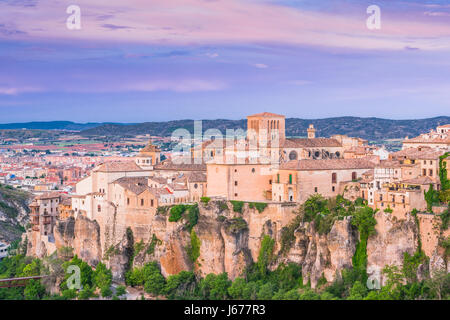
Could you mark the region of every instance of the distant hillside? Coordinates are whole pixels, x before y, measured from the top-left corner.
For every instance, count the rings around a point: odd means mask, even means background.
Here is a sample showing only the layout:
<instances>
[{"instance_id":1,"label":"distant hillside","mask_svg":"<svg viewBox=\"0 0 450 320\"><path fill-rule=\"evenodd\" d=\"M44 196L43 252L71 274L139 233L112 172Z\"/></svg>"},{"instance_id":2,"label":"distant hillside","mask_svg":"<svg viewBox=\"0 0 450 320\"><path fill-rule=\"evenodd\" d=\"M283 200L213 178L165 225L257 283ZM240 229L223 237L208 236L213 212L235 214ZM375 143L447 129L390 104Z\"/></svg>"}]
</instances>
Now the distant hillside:
<instances>
[{"instance_id":1,"label":"distant hillside","mask_svg":"<svg viewBox=\"0 0 450 320\"><path fill-rule=\"evenodd\" d=\"M18 123L0 124L0 129L18 129L41 130L64 130L79 131L92 128L99 126L104 125L104 123L86 123L84 124L80 123L76 123L68 121L51 121L47 122L36 122Z\"/></svg>"},{"instance_id":2,"label":"distant hillside","mask_svg":"<svg viewBox=\"0 0 450 320\"><path fill-rule=\"evenodd\" d=\"M415 120L392 120L376 118L342 117L310 120L306 119L290 118L286 119L286 134L289 136L306 136L306 128L312 123L317 129L317 136L328 137L335 134L345 134L351 136L372 140L398 139L407 136L412 137L428 131L436 126L450 123L450 117L444 116L434 118ZM194 120L178 120L180 121L156 122L149 122L129 125L115 124L107 124L88 129L81 131L81 135L90 136L100 135L109 136L119 136L123 137L141 134L147 134L163 136L170 136L175 129L184 128L193 133ZM218 128L224 135L227 129L235 129L239 128L246 129L246 120L230 120L219 119L215 120L206 120L202 121L203 131L212 128Z\"/></svg>"}]
</instances>

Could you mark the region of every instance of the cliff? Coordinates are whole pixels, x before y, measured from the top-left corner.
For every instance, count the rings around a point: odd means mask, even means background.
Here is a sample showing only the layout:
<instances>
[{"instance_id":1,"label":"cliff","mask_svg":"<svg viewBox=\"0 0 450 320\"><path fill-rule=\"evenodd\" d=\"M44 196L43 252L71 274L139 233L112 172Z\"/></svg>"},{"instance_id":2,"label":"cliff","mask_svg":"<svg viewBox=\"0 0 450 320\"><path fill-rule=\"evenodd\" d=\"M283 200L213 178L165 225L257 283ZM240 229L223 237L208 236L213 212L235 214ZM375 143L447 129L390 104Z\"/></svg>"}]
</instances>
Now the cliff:
<instances>
[{"instance_id":1,"label":"cliff","mask_svg":"<svg viewBox=\"0 0 450 320\"><path fill-rule=\"evenodd\" d=\"M28 205L31 200L31 195L24 191L3 185L0 185L0 241L10 243L21 238L21 234L24 232L29 220L28 217L29 209Z\"/></svg>"},{"instance_id":2,"label":"cliff","mask_svg":"<svg viewBox=\"0 0 450 320\"><path fill-rule=\"evenodd\" d=\"M328 233L320 234L316 231L315 223L301 221L296 214L298 206L275 204L270 204L261 212L246 203L236 213L232 203L221 201L211 201L207 204L198 203L198 219L191 232L189 225L189 219L186 214L176 222L169 222L170 210L160 210L155 214L148 213L145 221L133 221L119 213L111 213L112 217L105 216L101 221L94 221L82 216L64 221L59 221L55 229L55 239L56 247L73 247L76 254L91 265L95 265L99 260L103 261L111 268L115 281L123 281L125 272L134 266L141 266L150 261L158 261L164 276L176 274L183 270L193 270L201 276L211 273L227 272L231 279L240 276L246 267L257 261L263 235L268 235L275 240L274 257L268 268L274 269L282 263L293 262L302 266L303 280L306 285L309 281L314 288L322 277L331 283L344 269L352 267L352 261L359 240L359 233L351 222L351 216L335 220ZM412 255L418 248L419 230L413 218L398 220L383 212L378 212L375 216L377 222L375 234L369 237L367 244L367 269L369 273L379 275L385 265L402 265L404 251ZM430 269L448 268L442 250L437 250L430 260ZM292 228L292 243L285 245L286 231Z\"/></svg>"}]
</instances>

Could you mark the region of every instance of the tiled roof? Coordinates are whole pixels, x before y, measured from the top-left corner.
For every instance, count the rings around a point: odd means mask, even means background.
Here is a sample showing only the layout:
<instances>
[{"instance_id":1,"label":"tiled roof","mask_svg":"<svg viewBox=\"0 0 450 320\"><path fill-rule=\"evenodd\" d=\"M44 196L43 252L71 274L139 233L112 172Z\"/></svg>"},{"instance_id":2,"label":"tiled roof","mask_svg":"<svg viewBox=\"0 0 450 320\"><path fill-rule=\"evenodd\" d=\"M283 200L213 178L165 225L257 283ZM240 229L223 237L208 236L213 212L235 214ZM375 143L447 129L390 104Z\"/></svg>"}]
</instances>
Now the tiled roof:
<instances>
[{"instance_id":1,"label":"tiled roof","mask_svg":"<svg viewBox=\"0 0 450 320\"><path fill-rule=\"evenodd\" d=\"M165 170L186 171L206 171L206 164L194 164L196 163L186 164L176 164L169 160L166 160L154 166L154 170ZM193 162L193 159L191 159L192 161Z\"/></svg>"},{"instance_id":2,"label":"tiled roof","mask_svg":"<svg viewBox=\"0 0 450 320\"><path fill-rule=\"evenodd\" d=\"M94 171L101 172L116 172L137 171L142 171L142 169L133 161L123 161L119 162L107 162L102 164L98 167Z\"/></svg>"},{"instance_id":3,"label":"tiled roof","mask_svg":"<svg viewBox=\"0 0 450 320\"><path fill-rule=\"evenodd\" d=\"M334 170L357 169L369 169L374 168L375 164L372 162L365 159L333 159L315 160L296 160L290 161L281 165L279 169L290 170Z\"/></svg>"},{"instance_id":4,"label":"tiled roof","mask_svg":"<svg viewBox=\"0 0 450 320\"><path fill-rule=\"evenodd\" d=\"M289 139L285 139L283 146L285 148L309 148L332 147L342 147L341 142L340 144L338 140L330 138L314 138L310 139L294 138L287 138Z\"/></svg>"},{"instance_id":5,"label":"tiled roof","mask_svg":"<svg viewBox=\"0 0 450 320\"><path fill-rule=\"evenodd\" d=\"M420 177L419 177L412 179L401 181L401 183L409 184L426 185L432 184L436 182L428 176L422 176Z\"/></svg>"},{"instance_id":6,"label":"tiled roof","mask_svg":"<svg viewBox=\"0 0 450 320\"><path fill-rule=\"evenodd\" d=\"M167 183L167 179L162 177L150 177L149 180L151 180L160 184L165 184Z\"/></svg>"},{"instance_id":7,"label":"tiled roof","mask_svg":"<svg viewBox=\"0 0 450 320\"><path fill-rule=\"evenodd\" d=\"M377 168L399 168L408 166L412 166L414 165L401 164L400 161L394 160L381 160L379 164L376 165Z\"/></svg>"},{"instance_id":8,"label":"tiled roof","mask_svg":"<svg viewBox=\"0 0 450 320\"><path fill-rule=\"evenodd\" d=\"M149 188L148 185L147 178L145 177L123 177L118 179L113 182L120 185L124 188L138 195L145 191L145 190Z\"/></svg>"},{"instance_id":9,"label":"tiled roof","mask_svg":"<svg viewBox=\"0 0 450 320\"><path fill-rule=\"evenodd\" d=\"M444 153L441 151L436 151L430 148L421 149L420 152L418 148L408 148L406 149L392 153L391 156L394 159L405 158L409 159L432 160L436 160Z\"/></svg>"},{"instance_id":10,"label":"tiled roof","mask_svg":"<svg viewBox=\"0 0 450 320\"><path fill-rule=\"evenodd\" d=\"M283 118L286 116L273 113L267 112L261 112L263 113L259 113L247 116L248 117L283 117Z\"/></svg>"},{"instance_id":11,"label":"tiled roof","mask_svg":"<svg viewBox=\"0 0 450 320\"><path fill-rule=\"evenodd\" d=\"M189 173L188 180L190 182L205 182L207 181L207 177L205 173L199 172L194 172L190 174Z\"/></svg>"},{"instance_id":12,"label":"tiled roof","mask_svg":"<svg viewBox=\"0 0 450 320\"><path fill-rule=\"evenodd\" d=\"M61 193L59 192L48 192L50 193L45 193L36 197L35 199L41 200L48 199L57 198L61 197Z\"/></svg>"}]
</instances>

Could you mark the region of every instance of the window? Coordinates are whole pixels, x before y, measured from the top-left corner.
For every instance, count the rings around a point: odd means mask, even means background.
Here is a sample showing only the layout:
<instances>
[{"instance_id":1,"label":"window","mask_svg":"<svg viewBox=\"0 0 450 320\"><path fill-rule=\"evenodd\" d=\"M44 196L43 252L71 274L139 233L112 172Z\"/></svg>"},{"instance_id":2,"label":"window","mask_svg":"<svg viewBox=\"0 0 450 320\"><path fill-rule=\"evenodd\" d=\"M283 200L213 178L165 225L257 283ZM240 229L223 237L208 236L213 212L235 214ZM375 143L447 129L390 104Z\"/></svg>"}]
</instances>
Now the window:
<instances>
[{"instance_id":1,"label":"window","mask_svg":"<svg viewBox=\"0 0 450 320\"><path fill-rule=\"evenodd\" d=\"M255 168L252 168L252 173L255 173Z\"/></svg>"},{"instance_id":2,"label":"window","mask_svg":"<svg viewBox=\"0 0 450 320\"><path fill-rule=\"evenodd\" d=\"M332 192L336 191L335 190L335 186L332 186Z\"/></svg>"},{"instance_id":3,"label":"window","mask_svg":"<svg viewBox=\"0 0 450 320\"><path fill-rule=\"evenodd\" d=\"M337 183L337 173L332 173L332 182L333 184Z\"/></svg>"},{"instance_id":4,"label":"window","mask_svg":"<svg viewBox=\"0 0 450 320\"><path fill-rule=\"evenodd\" d=\"M195 190L196 189L198 188L198 184L196 182L194 185Z\"/></svg>"},{"instance_id":5,"label":"window","mask_svg":"<svg viewBox=\"0 0 450 320\"><path fill-rule=\"evenodd\" d=\"M352 180L356 180L357 178L357 173L356 172L352 172Z\"/></svg>"},{"instance_id":6,"label":"window","mask_svg":"<svg viewBox=\"0 0 450 320\"><path fill-rule=\"evenodd\" d=\"M101 212L101 205L98 205L97 210L98 208L98 212Z\"/></svg>"},{"instance_id":7,"label":"window","mask_svg":"<svg viewBox=\"0 0 450 320\"><path fill-rule=\"evenodd\" d=\"M298 156L296 151L291 151L289 154L289 160L297 160Z\"/></svg>"},{"instance_id":8,"label":"window","mask_svg":"<svg viewBox=\"0 0 450 320\"><path fill-rule=\"evenodd\" d=\"M289 174L289 184L292 184L292 174Z\"/></svg>"},{"instance_id":9,"label":"window","mask_svg":"<svg viewBox=\"0 0 450 320\"><path fill-rule=\"evenodd\" d=\"M421 175L426 176L426 169L423 169L423 174Z\"/></svg>"},{"instance_id":10,"label":"window","mask_svg":"<svg viewBox=\"0 0 450 320\"><path fill-rule=\"evenodd\" d=\"M238 185L238 181L235 181L234 184L236 187Z\"/></svg>"},{"instance_id":11,"label":"window","mask_svg":"<svg viewBox=\"0 0 450 320\"><path fill-rule=\"evenodd\" d=\"M277 183L281 182L280 181L280 174L277 174Z\"/></svg>"},{"instance_id":12,"label":"window","mask_svg":"<svg viewBox=\"0 0 450 320\"><path fill-rule=\"evenodd\" d=\"M426 160L424 160L424 164L426 164Z\"/></svg>"},{"instance_id":13,"label":"window","mask_svg":"<svg viewBox=\"0 0 450 320\"><path fill-rule=\"evenodd\" d=\"M433 170L431 169L429 169L429 176L433 176Z\"/></svg>"},{"instance_id":14,"label":"window","mask_svg":"<svg viewBox=\"0 0 450 320\"><path fill-rule=\"evenodd\" d=\"M141 206L144 206L144 199L141 199Z\"/></svg>"},{"instance_id":15,"label":"window","mask_svg":"<svg viewBox=\"0 0 450 320\"><path fill-rule=\"evenodd\" d=\"M236 197L239 195L236 193L233 195Z\"/></svg>"},{"instance_id":16,"label":"window","mask_svg":"<svg viewBox=\"0 0 450 320\"><path fill-rule=\"evenodd\" d=\"M314 189L314 192L318 193L316 192L318 192L318 188L316 186Z\"/></svg>"},{"instance_id":17,"label":"window","mask_svg":"<svg viewBox=\"0 0 450 320\"><path fill-rule=\"evenodd\" d=\"M151 199L151 204L152 208L154 205L154 201L155 200Z\"/></svg>"},{"instance_id":18,"label":"window","mask_svg":"<svg viewBox=\"0 0 450 320\"><path fill-rule=\"evenodd\" d=\"M272 184L272 180L270 178L269 183L271 186Z\"/></svg>"},{"instance_id":19,"label":"window","mask_svg":"<svg viewBox=\"0 0 450 320\"><path fill-rule=\"evenodd\" d=\"M130 199L128 197L127 199L127 205L131 204L130 203Z\"/></svg>"},{"instance_id":20,"label":"window","mask_svg":"<svg viewBox=\"0 0 450 320\"><path fill-rule=\"evenodd\" d=\"M430 165L434 164L433 163L433 161L430 161Z\"/></svg>"}]
</instances>

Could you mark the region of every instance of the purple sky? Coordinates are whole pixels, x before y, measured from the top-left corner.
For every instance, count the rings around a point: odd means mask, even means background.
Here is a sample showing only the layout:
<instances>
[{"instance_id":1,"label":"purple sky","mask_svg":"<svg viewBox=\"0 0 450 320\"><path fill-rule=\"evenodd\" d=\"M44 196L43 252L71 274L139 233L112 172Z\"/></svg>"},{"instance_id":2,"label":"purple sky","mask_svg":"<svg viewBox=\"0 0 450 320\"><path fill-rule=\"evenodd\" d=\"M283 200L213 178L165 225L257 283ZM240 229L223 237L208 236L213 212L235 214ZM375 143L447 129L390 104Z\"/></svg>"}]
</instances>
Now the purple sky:
<instances>
[{"instance_id":1,"label":"purple sky","mask_svg":"<svg viewBox=\"0 0 450 320\"><path fill-rule=\"evenodd\" d=\"M31 121L66 120L81 122L135 122L186 119L242 118L249 114L265 111L281 113L288 117L317 118L348 115L400 119L423 118L450 114L450 6L449 1L285 0L100 0L0 0L0 123ZM81 8L81 30L67 30L66 25L66 8L73 3ZM381 7L381 30L370 30L366 27L367 7L373 3Z\"/></svg>"}]
</instances>

